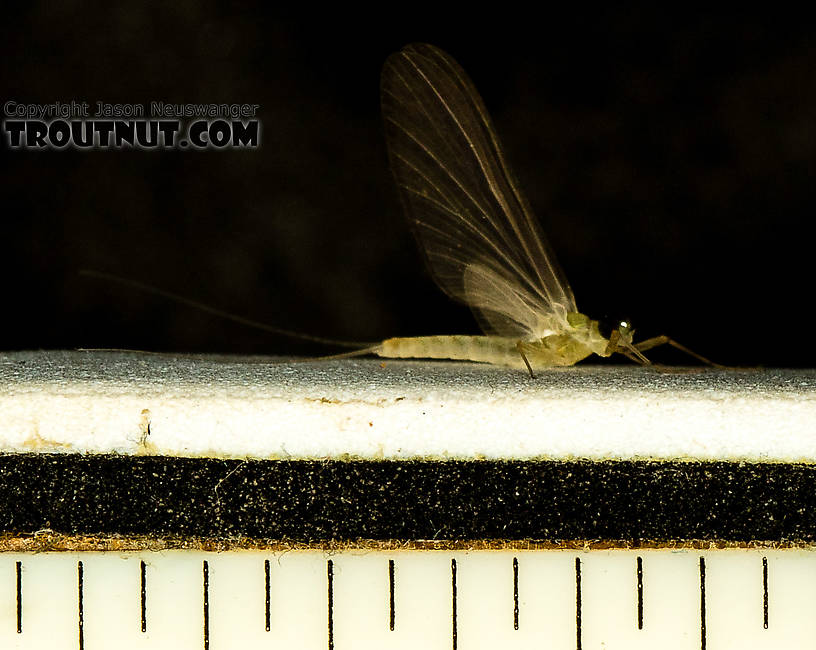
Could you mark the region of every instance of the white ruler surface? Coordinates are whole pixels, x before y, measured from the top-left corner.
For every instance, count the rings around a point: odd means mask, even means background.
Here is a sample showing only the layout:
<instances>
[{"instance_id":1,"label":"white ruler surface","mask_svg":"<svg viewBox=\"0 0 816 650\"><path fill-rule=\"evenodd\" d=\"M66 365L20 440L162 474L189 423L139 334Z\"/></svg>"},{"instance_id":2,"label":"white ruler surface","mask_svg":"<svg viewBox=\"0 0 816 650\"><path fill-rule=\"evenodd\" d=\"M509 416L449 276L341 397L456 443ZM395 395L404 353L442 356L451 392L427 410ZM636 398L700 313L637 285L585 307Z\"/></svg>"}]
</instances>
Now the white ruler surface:
<instances>
[{"instance_id":1,"label":"white ruler surface","mask_svg":"<svg viewBox=\"0 0 816 650\"><path fill-rule=\"evenodd\" d=\"M694 550L645 549L641 550L543 551L349 551L330 555L320 551L203 553L186 551L123 554L111 552L4 554L0 557L0 648L66 650L107 648L242 649L463 649L691 649L813 648L816 641L816 552L796 549L744 549Z\"/></svg>"},{"instance_id":2,"label":"white ruler surface","mask_svg":"<svg viewBox=\"0 0 816 650\"><path fill-rule=\"evenodd\" d=\"M48 352L0 353L0 451L13 452L105 453L228 458L299 459L350 457L390 459L630 459L634 458L793 462L816 458L816 370L767 370L723 371L677 368L668 373L634 366L582 366L541 372L535 381L523 372L483 364L363 360L292 363L272 358L209 357L192 359L136 353Z\"/></svg>"},{"instance_id":3,"label":"white ruler surface","mask_svg":"<svg viewBox=\"0 0 816 650\"><path fill-rule=\"evenodd\" d=\"M313 540L372 539L613 539L816 540L813 461L816 457L816 371L658 372L635 367L587 367L544 373L538 378L472 364L362 361L288 364L279 360L193 359L121 353L0 353L0 534L24 538L49 527L64 535L115 535ZM703 649L816 649L816 552L765 547L751 550L377 550L202 553L197 551L0 553L0 649L355 649Z\"/></svg>"}]
</instances>

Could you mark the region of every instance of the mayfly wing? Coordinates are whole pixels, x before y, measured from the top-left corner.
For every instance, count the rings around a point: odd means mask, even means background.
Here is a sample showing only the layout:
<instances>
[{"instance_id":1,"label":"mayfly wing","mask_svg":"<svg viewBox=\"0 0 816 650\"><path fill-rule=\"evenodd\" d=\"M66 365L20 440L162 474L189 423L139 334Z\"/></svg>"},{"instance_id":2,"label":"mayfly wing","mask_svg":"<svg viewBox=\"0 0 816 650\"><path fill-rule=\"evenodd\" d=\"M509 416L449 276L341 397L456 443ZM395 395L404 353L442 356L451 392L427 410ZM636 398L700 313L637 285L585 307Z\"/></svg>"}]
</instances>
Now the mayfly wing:
<instances>
[{"instance_id":1,"label":"mayfly wing","mask_svg":"<svg viewBox=\"0 0 816 650\"><path fill-rule=\"evenodd\" d=\"M427 44L413 44L390 56L382 68L381 101L390 161L403 204L435 281L448 295L471 306L485 331L505 336L532 338L563 329L567 313L576 311L573 293L508 165L482 99L463 69L447 53Z\"/></svg>"}]
</instances>

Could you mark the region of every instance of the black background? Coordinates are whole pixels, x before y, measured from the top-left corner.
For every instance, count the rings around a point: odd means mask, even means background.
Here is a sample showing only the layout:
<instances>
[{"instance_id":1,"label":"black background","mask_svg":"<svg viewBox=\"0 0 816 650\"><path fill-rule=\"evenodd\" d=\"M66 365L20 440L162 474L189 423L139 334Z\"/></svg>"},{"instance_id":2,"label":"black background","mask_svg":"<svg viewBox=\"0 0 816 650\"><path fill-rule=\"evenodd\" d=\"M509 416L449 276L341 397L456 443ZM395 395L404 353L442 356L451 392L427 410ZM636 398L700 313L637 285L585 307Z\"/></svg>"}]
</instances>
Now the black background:
<instances>
[{"instance_id":1,"label":"black background","mask_svg":"<svg viewBox=\"0 0 816 650\"><path fill-rule=\"evenodd\" d=\"M388 336L478 332L471 314L437 290L422 264L391 180L379 114L379 72L386 55L413 41L431 42L450 52L471 75L484 98L509 157L568 276L582 311L594 317L629 315L643 337L665 332L724 364L814 366L813 328L813 162L816 156L816 61L812 26L793 17L664 15L635 12L521 14L499 5L487 14L444 16L415 7L383 6L383 13L331 14L310 5L308 16L280 18L265 4L223 7L215 3L124 4L93 11L84 2L36 3L6 21L0 60L3 102L44 103L76 101L259 103L263 145L255 151L11 151L3 144L2 344L5 349L107 347L199 352L311 354L333 351L269 336L158 298L77 275L84 268L133 278L269 324L331 337L371 342ZM658 360L678 361L672 353L655 352Z\"/></svg>"}]
</instances>

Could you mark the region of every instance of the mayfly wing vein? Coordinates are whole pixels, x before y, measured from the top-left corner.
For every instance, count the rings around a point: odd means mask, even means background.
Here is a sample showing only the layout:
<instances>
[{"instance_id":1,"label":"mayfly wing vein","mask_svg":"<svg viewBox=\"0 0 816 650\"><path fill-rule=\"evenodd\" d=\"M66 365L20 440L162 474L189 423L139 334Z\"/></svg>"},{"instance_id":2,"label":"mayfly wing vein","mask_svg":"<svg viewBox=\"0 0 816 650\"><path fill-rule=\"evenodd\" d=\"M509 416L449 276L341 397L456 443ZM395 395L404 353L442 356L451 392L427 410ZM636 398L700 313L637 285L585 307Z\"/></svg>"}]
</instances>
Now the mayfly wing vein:
<instances>
[{"instance_id":1,"label":"mayfly wing vein","mask_svg":"<svg viewBox=\"0 0 816 650\"><path fill-rule=\"evenodd\" d=\"M577 311L573 294L504 158L500 144L480 96L462 68L447 53L427 44L413 44L390 56L382 72L382 109L391 164L404 206L434 279L448 295L471 306L486 333L528 339L567 329L566 314Z\"/></svg>"}]
</instances>

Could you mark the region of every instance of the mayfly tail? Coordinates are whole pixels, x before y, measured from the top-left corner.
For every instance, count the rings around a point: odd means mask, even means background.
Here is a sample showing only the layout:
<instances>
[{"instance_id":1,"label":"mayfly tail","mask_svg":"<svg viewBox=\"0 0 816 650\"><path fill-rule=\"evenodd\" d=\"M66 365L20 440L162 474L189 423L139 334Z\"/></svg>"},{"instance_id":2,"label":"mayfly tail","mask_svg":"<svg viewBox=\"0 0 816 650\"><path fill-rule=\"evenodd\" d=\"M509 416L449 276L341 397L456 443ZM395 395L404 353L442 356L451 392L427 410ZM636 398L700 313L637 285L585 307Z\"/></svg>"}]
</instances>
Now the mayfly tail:
<instances>
[{"instance_id":1,"label":"mayfly tail","mask_svg":"<svg viewBox=\"0 0 816 650\"><path fill-rule=\"evenodd\" d=\"M331 355L326 355L314 357L300 358L289 360L286 363L301 362L323 361L352 358L378 353L382 348L381 344L375 344L357 350Z\"/></svg>"},{"instance_id":2,"label":"mayfly tail","mask_svg":"<svg viewBox=\"0 0 816 650\"><path fill-rule=\"evenodd\" d=\"M274 334L291 338L309 341L325 345L352 348L376 348L378 344L371 342L353 342L326 338L292 331L276 327L257 321L232 314L191 299L141 282L94 270L81 270L78 274L112 282L146 293L162 297L212 315L250 327ZM348 355L353 356L367 353L356 350Z\"/></svg>"}]
</instances>

